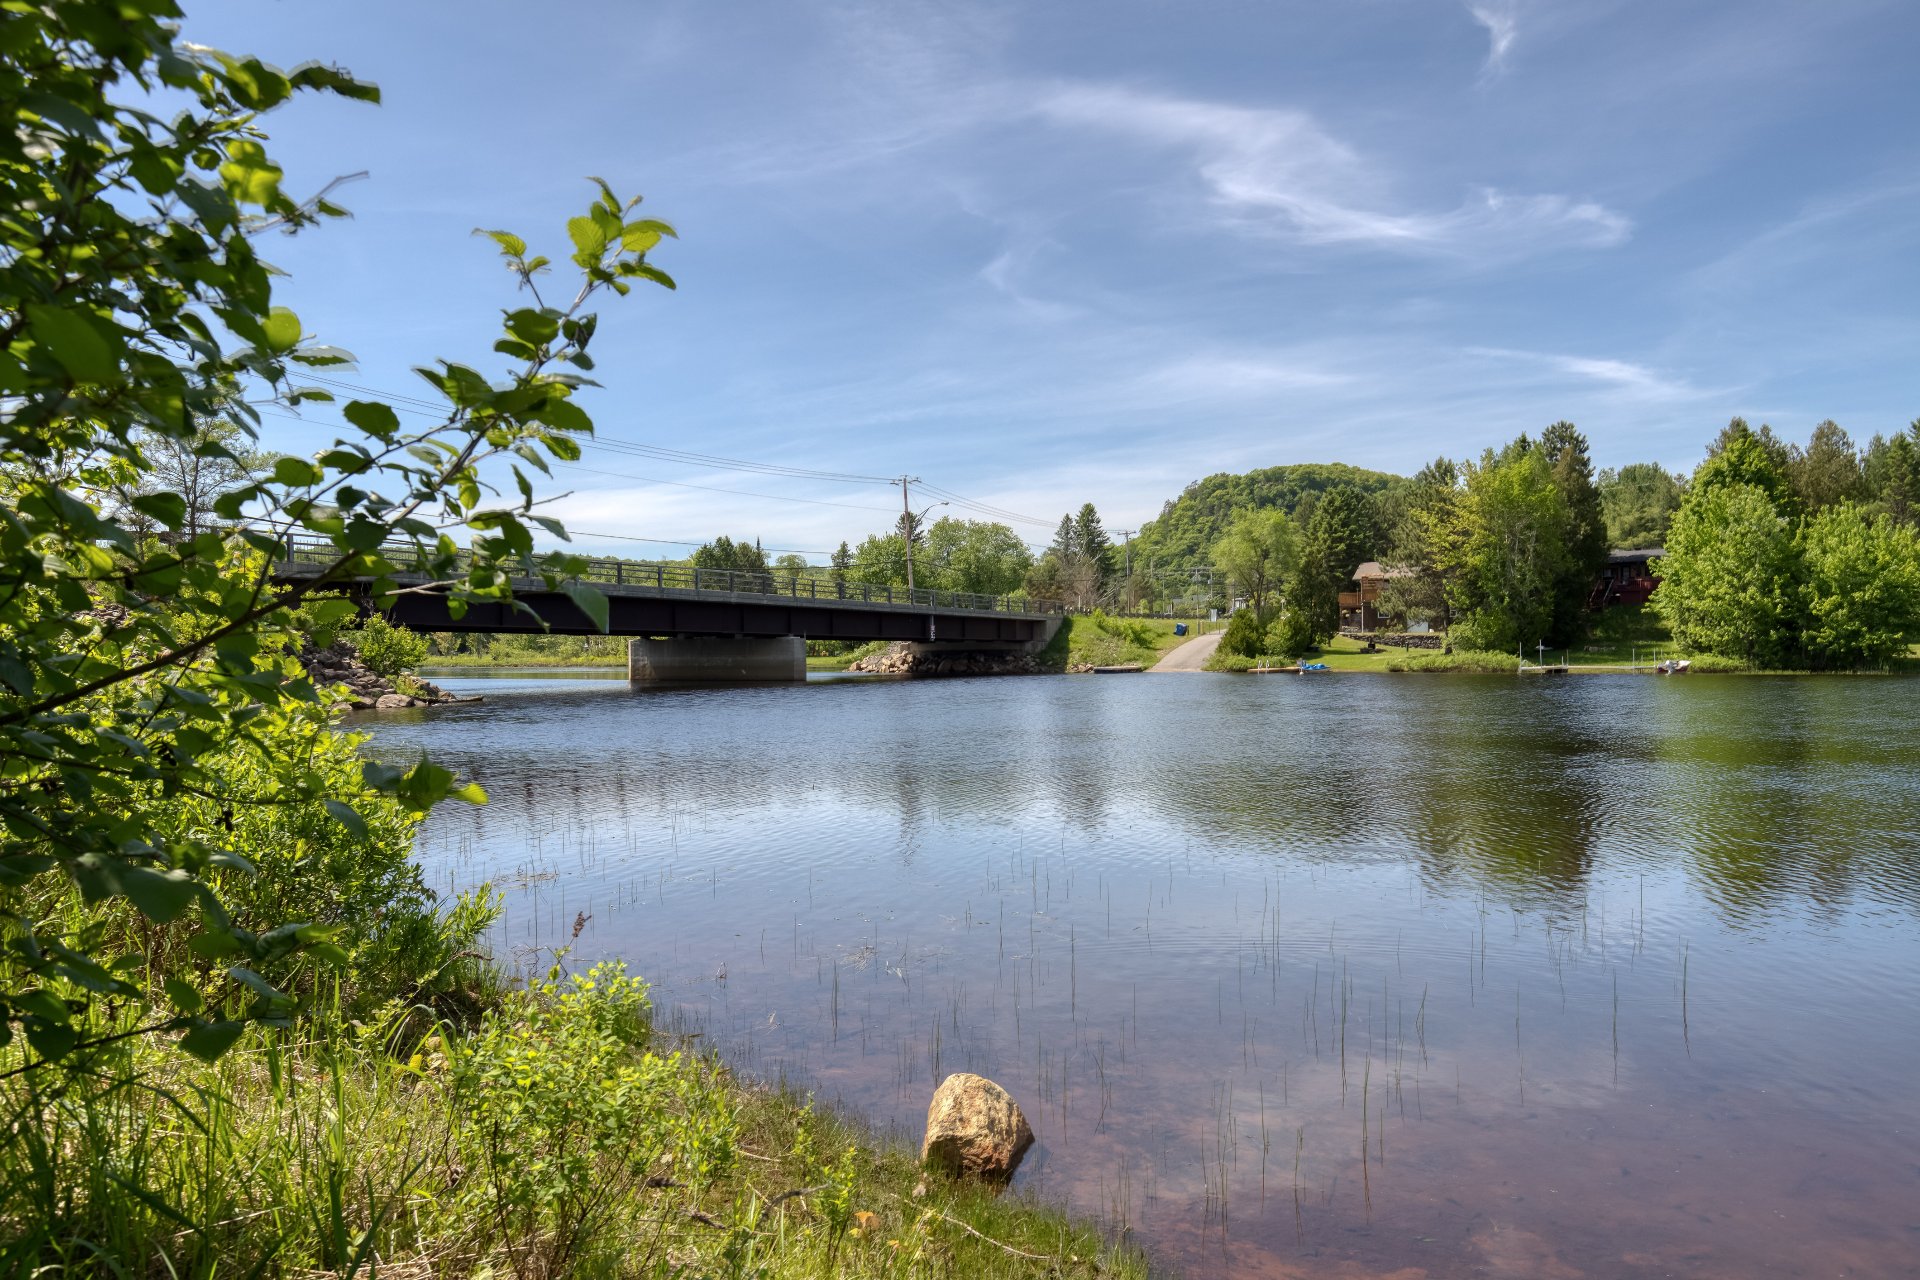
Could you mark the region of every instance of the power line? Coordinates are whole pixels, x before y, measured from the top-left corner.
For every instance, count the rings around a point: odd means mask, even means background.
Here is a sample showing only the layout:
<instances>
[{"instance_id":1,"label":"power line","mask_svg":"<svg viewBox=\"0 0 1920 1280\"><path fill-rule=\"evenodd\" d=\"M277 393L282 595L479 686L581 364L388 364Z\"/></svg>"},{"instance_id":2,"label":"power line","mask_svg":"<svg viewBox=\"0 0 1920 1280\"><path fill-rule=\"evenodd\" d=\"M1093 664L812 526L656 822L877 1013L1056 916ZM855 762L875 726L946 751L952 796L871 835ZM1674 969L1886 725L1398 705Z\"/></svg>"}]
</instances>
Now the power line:
<instances>
[{"instance_id":1,"label":"power line","mask_svg":"<svg viewBox=\"0 0 1920 1280\"><path fill-rule=\"evenodd\" d=\"M559 462L560 466L597 475L693 489L729 495L857 510L888 513L890 509L791 496L758 493L609 471L574 463Z\"/></svg>"},{"instance_id":2,"label":"power line","mask_svg":"<svg viewBox=\"0 0 1920 1280\"><path fill-rule=\"evenodd\" d=\"M977 501L928 483L921 482L921 487L928 492L947 499L954 503L983 514L993 515L999 518L1052 528L1056 522L1026 515Z\"/></svg>"},{"instance_id":3,"label":"power line","mask_svg":"<svg viewBox=\"0 0 1920 1280\"><path fill-rule=\"evenodd\" d=\"M886 484L890 478L725 457L625 440L597 434L577 439L585 447L650 457L708 469L730 470L847 484ZM429 400L359 384L325 375L309 375L313 381L336 388L380 397L405 404L409 412L439 415L443 409Z\"/></svg>"},{"instance_id":4,"label":"power line","mask_svg":"<svg viewBox=\"0 0 1920 1280\"><path fill-rule=\"evenodd\" d=\"M673 540L638 536L591 532L579 530L569 530L570 535L582 538L651 543L678 546L701 547L709 544L712 540ZM832 556L833 552L806 549L759 547L763 551L808 555Z\"/></svg>"},{"instance_id":5,"label":"power line","mask_svg":"<svg viewBox=\"0 0 1920 1280\"><path fill-rule=\"evenodd\" d=\"M698 468L823 482L858 485L898 483L894 478L825 470L700 453L597 435L577 438L582 447L619 454L661 460ZM401 412L428 417L442 417L446 408L428 399L364 385L323 374L307 373L309 380L340 390L381 397ZM924 490L970 512L998 519L1051 529L1055 522L976 500L932 484L919 482ZM601 470L579 464L561 463L589 473L742 496L882 512L884 508L733 490Z\"/></svg>"}]
</instances>

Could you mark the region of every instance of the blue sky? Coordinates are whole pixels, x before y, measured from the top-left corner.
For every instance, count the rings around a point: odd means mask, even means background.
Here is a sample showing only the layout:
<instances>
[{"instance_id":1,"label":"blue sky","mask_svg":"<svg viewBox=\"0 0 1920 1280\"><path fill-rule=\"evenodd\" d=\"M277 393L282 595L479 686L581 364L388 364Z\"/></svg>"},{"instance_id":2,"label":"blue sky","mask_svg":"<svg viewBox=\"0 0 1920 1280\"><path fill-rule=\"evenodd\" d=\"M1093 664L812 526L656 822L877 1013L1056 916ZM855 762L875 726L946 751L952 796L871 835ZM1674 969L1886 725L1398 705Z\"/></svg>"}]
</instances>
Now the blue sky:
<instances>
[{"instance_id":1,"label":"blue sky","mask_svg":"<svg viewBox=\"0 0 1920 1280\"><path fill-rule=\"evenodd\" d=\"M590 411L607 438L863 475L915 474L958 494L1048 521L1090 499L1113 527L1136 527L1195 477L1281 463L1338 460L1408 473L1437 454L1464 456L1564 416L1583 427L1602 466L1649 459L1686 469L1735 412L1799 438L1831 416L1862 440L1920 417L1920 7L1907 0L1393 0L957 3L188 3L187 37L282 64L334 61L383 86L383 107L307 100L270 118L275 150L297 191L364 168L371 175L340 192L356 219L265 248L291 275L281 294L318 338L356 352L360 384L427 395L409 367L443 357L496 369L488 348L512 286L472 227L510 227L558 255L598 173L682 231L652 256L681 283L604 307ZM588 548L648 552L584 533L667 539L758 536L769 546L819 552L885 525L898 490L706 469L590 451L586 470L556 472L557 509ZM303 425L274 418L271 444L311 449L331 437L320 408Z\"/></svg>"}]
</instances>

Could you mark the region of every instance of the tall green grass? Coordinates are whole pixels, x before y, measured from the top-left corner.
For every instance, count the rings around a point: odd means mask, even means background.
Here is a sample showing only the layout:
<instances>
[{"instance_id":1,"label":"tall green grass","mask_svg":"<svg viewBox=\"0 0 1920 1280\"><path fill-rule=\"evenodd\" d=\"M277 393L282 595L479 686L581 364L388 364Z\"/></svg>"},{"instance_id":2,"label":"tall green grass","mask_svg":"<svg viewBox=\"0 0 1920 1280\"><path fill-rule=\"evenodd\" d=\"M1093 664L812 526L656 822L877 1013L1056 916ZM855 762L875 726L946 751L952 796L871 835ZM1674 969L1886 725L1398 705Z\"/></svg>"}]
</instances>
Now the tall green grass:
<instances>
[{"instance_id":1,"label":"tall green grass","mask_svg":"<svg viewBox=\"0 0 1920 1280\"><path fill-rule=\"evenodd\" d=\"M714 1059L686 1053L651 1029L645 986L613 965L575 976L560 972L505 996L467 1027L398 1004L347 1024L320 1015L295 1032L259 1032L211 1066L135 1037L92 1059L85 1071L53 1067L0 1080L10 1140L0 1147L0 1266L7 1275L194 1276L236 1275L589 1276L1145 1276L1143 1259L1044 1206L923 1175L910 1151L875 1145L865 1133L790 1092L745 1084ZM20 1053L6 1050L0 1070L18 1069Z\"/></svg>"},{"instance_id":2,"label":"tall green grass","mask_svg":"<svg viewBox=\"0 0 1920 1280\"><path fill-rule=\"evenodd\" d=\"M392 801L362 802L358 823L343 824L316 802L238 807L190 796L168 798L143 816L156 840L184 827L216 823L254 871L221 873L223 907L242 929L295 920L330 929L331 962L296 956L262 968L299 1008L255 1023L213 1063L177 1049L152 1010L202 1001L240 1018L250 997L198 945L192 919L157 926L125 908L105 910L64 889L13 904L75 937L115 935L122 976L153 995L147 1002L90 1003L78 1049L48 1061L30 1034L0 1043L0 1277L492 1276L531 1280L583 1277L1019 1276L1145 1273L1139 1257L1106 1244L1095 1229L1015 1196L1003 1200L932 1176L918 1198L916 1161L784 1092L759 1088L653 1027L646 985L615 964L570 974L561 955L536 983L514 984L482 953L501 900L486 889L442 903L424 884L409 855L420 816ZM311 766L344 787L360 763L354 738L325 732L302 747ZM59 988L42 988L28 999L63 999Z\"/></svg>"}]
</instances>

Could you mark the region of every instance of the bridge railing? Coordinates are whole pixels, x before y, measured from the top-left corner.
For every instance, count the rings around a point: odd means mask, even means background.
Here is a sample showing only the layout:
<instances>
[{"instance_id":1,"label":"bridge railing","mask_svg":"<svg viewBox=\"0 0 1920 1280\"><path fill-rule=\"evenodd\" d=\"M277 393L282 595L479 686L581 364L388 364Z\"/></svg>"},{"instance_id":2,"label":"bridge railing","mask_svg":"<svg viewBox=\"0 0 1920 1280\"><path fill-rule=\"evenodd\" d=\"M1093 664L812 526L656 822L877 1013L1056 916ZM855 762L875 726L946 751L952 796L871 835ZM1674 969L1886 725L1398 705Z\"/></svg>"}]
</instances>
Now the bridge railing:
<instances>
[{"instance_id":1,"label":"bridge railing","mask_svg":"<svg viewBox=\"0 0 1920 1280\"><path fill-rule=\"evenodd\" d=\"M615 588L692 591L838 603L892 604L1006 613L1064 613L1066 608L1060 602L1035 599L1021 595L985 595L837 580L817 569L752 572L605 558L587 558L579 580ZM340 553L328 538L295 534L287 539L287 563L331 563ZM381 548L381 553L401 568L415 557L411 544L390 544ZM462 550L459 563L469 564L470 554Z\"/></svg>"}]
</instances>

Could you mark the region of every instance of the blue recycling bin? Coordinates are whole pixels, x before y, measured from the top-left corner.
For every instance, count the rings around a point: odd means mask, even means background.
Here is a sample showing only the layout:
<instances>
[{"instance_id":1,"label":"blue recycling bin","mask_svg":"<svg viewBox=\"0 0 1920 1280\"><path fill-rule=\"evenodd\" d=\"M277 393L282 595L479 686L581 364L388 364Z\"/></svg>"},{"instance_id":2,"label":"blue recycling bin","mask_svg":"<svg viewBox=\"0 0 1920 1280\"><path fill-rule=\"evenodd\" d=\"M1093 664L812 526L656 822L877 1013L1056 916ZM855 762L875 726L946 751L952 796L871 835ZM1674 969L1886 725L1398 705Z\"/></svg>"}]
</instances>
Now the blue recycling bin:
<instances>
[{"instance_id":1,"label":"blue recycling bin","mask_svg":"<svg viewBox=\"0 0 1920 1280\"><path fill-rule=\"evenodd\" d=\"M1186 623L1176 623L1174 633L1177 637L1186 636L1188 628Z\"/></svg>"}]
</instances>

